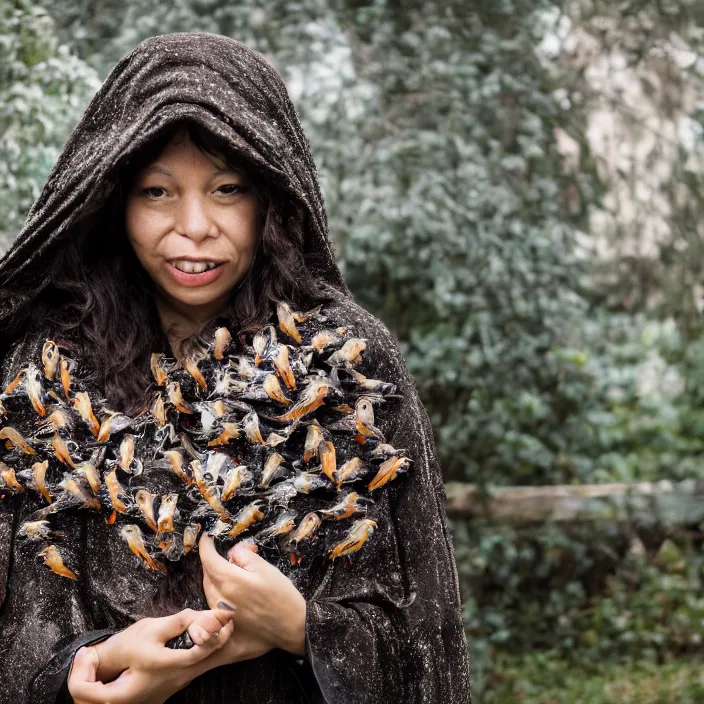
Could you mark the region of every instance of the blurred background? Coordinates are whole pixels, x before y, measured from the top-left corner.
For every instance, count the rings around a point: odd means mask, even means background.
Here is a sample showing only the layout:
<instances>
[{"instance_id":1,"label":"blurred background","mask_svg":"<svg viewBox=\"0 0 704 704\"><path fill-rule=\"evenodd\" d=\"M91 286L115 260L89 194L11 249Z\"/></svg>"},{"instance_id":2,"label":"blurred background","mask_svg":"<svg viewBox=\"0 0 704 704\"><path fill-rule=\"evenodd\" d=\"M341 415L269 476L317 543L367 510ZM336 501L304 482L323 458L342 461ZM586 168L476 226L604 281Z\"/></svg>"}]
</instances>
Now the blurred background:
<instances>
[{"instance_id":1,"label":"blurred background","mask_svg":"<svg viewBox=\"0 0 704 704\"><path fill-rule=\"evenodd\" d=\"M704 332L701 319L704 297L704 1L574 0L238 0L60 0L0 0L0 251L10 244L75 123L115 62L149 35L197 29L233 36L264 54L284 77L303 121L322 180L338 259L358 301L385 321L397 336L434 425L448 490L477 704L536 702L540 704L639 704L704 702L704 550ZM516 499L532 487L543 487L531 513ZM627 499L631 485L651 492L636 502ZM567 491L572 498L556 513L553 499ZM506 498L500 516L490 507L503 490ZM596 484L607 497L588 499Z\"/></svg>"}]
</instances>

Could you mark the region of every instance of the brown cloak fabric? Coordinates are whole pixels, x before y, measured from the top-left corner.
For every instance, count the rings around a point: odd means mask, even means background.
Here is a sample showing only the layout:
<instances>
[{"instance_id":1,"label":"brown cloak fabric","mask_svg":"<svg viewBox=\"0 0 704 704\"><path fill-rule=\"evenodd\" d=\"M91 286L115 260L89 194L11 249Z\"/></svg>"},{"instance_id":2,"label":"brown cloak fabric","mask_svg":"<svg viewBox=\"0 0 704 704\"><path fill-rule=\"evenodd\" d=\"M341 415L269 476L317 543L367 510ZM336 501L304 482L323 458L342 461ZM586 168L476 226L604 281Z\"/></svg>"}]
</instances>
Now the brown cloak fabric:
<instances>
[{"instance_id":1,"label":"brown cloak fabric","mask_svg":"<svg viewBox=\"0 0 704 704\"><path fill-rule=\"evenodd\" d=\"M379 321L354 303L335 263L328 237L325 210L308 144L281 78L261 57L233 39L201 33L181 33L148 39L116 65L74 130L14 245L0 262L0 347L3 383L42 348L41 321L32 321L33 303L45 285L47 264L78 222L101 207L113 187L119 163L176 120L190 119L228 141L271 181L303 205L306 213L306 252L310 268L335 299L331 309L336 324L350 324L369 341L369 364L375 378L395 383L403 397L401 410L380 427L393 446L406 449L414 464L408 474L391 484L380 504L384 517L374 538L352 563L332 562L315 574L300 569L294 580L308 602L306 658L302 663L278 649L261 658L209 671L170 700L181 704L212 703L292 704L301 702L407 704L414 702L465 704L470 700L467 650L461 615L459 587L446 516L444 490L429 422L395 341ZM150 614L159 577L135 566L132 555L108 529L102 517L79 512L64 518L70 561L83 577L79 582L59 578L28 555L16 534L18 523L40 506L30 495L0 500L0 632L3 636L0 663L0 702L43 704L70 699L65 690L66 671L76 650ZM194 602L205 608L202 595Z\"/></svg>"}]
</instances>

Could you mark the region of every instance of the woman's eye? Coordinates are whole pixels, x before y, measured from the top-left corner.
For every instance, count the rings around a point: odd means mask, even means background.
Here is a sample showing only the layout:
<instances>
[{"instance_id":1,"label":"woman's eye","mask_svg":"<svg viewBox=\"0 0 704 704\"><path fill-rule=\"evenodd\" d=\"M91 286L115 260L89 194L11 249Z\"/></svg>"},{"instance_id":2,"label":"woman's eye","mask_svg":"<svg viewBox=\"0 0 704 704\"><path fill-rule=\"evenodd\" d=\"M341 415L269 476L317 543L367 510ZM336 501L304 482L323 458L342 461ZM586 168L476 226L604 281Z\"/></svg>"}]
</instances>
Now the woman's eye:
<instances>
[{"instance_id":1,"label":"woman's eye","mask_svg":"<svg viewBox=\"0 0 704 704\"><path fill-rule=\"evenodd\" d=\"M239 184L226 184L220 187L216 190L226 195L237 193L243 193L247 191L247 187Z\"/></svg>"},{"instance_id":2,"label":"woman's eye","mask_svg":"<svg viewBox=\"0 0 704 704\"><path fill-rule=\"evenodd\" d=\"M142 193L152 198L160 198L165 192L163 188L159 187L150 187L142 189Z\"/></svg>"}]
</instances>

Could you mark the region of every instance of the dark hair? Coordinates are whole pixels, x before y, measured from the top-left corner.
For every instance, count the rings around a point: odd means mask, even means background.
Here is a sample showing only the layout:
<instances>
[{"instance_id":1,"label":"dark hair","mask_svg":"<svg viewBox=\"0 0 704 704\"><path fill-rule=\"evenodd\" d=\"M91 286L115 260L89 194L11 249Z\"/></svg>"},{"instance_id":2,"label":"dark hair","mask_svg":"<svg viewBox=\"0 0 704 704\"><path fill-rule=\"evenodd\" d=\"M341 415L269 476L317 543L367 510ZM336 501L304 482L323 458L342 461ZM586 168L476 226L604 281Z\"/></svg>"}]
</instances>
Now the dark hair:
<instances>
[{"instance_id":1,"label":"dark hair","mask_svg":"<svg viewBox=\"0 0 704 704\"><path fill-rule=\"evenodd\" d=\"M226 315L208 323L200 333L208 336L218 325L227 324L234 336L257 329L269 321L279 300L301 308L313 306L328 300L303 258L305 211L299 203L267 181L226 143L196 124L186 121L173 124L137 153L133 160L120 164L116 185L102 208L76 225L48 271L49 281L35 310L62 335L79 345L91 369L85 369L86 380L104 392L109 407L129 413L137 412L148 403L151 384L150 353L156 351L171 353L166 336L162 329L155 303L153 282L136 257L128 240L124 225L124 198L136 174L159 155L176 132L184 128L193 143L206 154L224 158L229 168L245 171L257 195L259 234L252 266L242 281L233 289Z\"/></svg>"}]
</instances>

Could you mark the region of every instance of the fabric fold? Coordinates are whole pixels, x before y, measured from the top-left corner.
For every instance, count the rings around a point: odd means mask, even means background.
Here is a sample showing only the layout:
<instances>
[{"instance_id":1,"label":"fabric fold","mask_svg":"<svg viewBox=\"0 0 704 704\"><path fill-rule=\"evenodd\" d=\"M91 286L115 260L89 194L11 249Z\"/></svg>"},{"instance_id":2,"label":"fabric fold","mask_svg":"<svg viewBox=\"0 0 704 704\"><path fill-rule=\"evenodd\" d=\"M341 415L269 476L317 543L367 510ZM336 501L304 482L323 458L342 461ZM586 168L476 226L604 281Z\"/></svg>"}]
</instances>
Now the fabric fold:
<instances>
[{"instance_id":1,"label":"fabric fold","mask_svg":"<svg viewBox=\"0 0 704 704\"><path fill-rule=\"evenodd\" d=\"M30 684L30 688L33 704L72 704L73 700L68 691L68 678L75 655L82 647L99 644L115 633L113 629L102 629L95 631L89 631L81 634L67 645L60 649L36 675Z\"/></svg>"},{"instance_id":2,"label":"fabric fold","mask_svg":"<svg viewBox=\"0 0 704 704\"><path fill-rule=\"evenodd\" d=\"M462 625L459 588L446 515L446 499L429 421L393 337L381 323L357 306L344 305L345 315L375 340L373 367L398 386L405 412L388 418L382 429L393 448L407 448L415 463L406 476L393 482L384 498L385 518L370 542L353 563L337 558L308 602L307 630L307 656L326 700L338 704L413 702L465 703L470 701L465 633Z\"/></svg>"}]
</instances>

